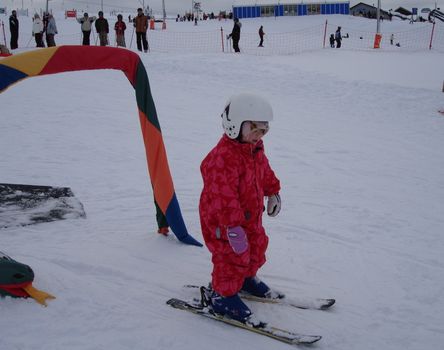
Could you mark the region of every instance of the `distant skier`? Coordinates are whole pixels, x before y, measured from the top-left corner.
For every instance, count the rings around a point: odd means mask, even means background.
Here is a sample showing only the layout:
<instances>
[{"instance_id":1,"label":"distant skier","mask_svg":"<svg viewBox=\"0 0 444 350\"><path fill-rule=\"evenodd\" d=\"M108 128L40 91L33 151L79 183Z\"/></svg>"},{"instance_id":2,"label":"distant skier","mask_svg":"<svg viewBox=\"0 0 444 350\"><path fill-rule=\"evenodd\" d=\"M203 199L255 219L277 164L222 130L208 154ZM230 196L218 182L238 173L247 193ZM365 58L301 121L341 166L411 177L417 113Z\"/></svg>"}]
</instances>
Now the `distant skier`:
<instances>
[{"instance_id":1,"label":"distant skier","mask_svg":"<svg viewBox=\"0 0 444 350\"><path fill-rule=\"evenodd\" d=\"M335 39L334 34L331 34L329 39L330 43L330 47L333 48L335 48Z\"/></svg>"},{"instance_id":2,"label":"distant skier","mask_svg":"<svg viewBox=\"0 0 444 350\"><path fill-rule=\"evenodd\" d=\"M46 37L47 45L48 47L52 47L56 46L55 40L54 38L57 33L58 33L56 23L54 18L52 14L48 14L47 18Z\"/></svg>"},{"instance_id":3,"label":"distant skier","mask_svg":"<svg viewBox=\"0 0 444 350\"><path fill-rule=\"evenodd\" d=\"M88 13L84 13L84 16L81 18L77 18L78 23L82 24L81 25L81 29L83 34L83 38L82 45L90 45L90 38L92 23L96 20L96 16L90 17L89 17Z\"/></svg>"},{"instance_id":4,"label":"distant skier","mask_svg":"<svg viewBox=\"0 0 444 350\"><path fill-rule=\"evenodd\" d=\"M33 20L32 35L34 36L36 44L36 47L41 47L41 48L45 47L43 40L43 36L44 26L43 22L40 17L39 14L35 13Z\"/></svg>"},{"instance_id":5,"label":"distant skier","mask_svg":"<svg viewBox=\"0 0 444 350\"><path fill-rule=\"evenodd\" d=\"M339 26L336 31L335 34L336 48L340 48L341 46L342 37L341 32L341 27Z\"/></svg>"},{"instance_id":6,"label":"distant skier","mask_svg":"<svg viewBox=\"0 0 444 350\"><path fill-rule=\"evenodd\" d=\"M126 47L125 39L125 35L126 25L124 21L123 22L123 17L120 13L117 17L117 22L116 22L114 27L116 35L116 42L117 46L124 47Z\"/></svg>"},{"instance_id":7,"label":"distant skier","mask_svg":"<svg viewBox=\"0 0 444 350\"><path fill-rule=\"evenodd\" d=\"M107 20L104 16L102 11L99 11L98 14L99 18L95 21L95 27L99 37L100 46L106 46L108 45L108 41L109 25Z\"/></svg>"},{"instance_id":8,"label":"distant skier","mask_svg":"<svg viewBox=\"0 0 444 350\"><path fill-rule=\"evenodd\" d=\"M204 159L200 167L204 185L200 199L199 210L202 231L206 245L212 254L213 269L212 276L212 289L207 292L214 312L224 315L242 322L251 320L251 312L238 295L240 289L258 297L269 298L276 298L279 294L271 289L256 276L258 269L266 262L265 253L268 243L268 238L262 225L263 205L264 197L267 197L267 215L274 217L279 213L281 207L280 192L280 183L270 166L265 153L262 139L269 129L269 122L273 120L272 106L260 96L244 93L233 96L228 102L222 114L222 123L225 133L217 144Z\"/></svg>"},{"instance_id":9,"label":"distant skier","mask_svg":"<svg viewBox=\"0 0 444 350\"><path fill-rule=\"evenodd\" d=\"M137 10L138 14L137 15L133 20L134 25L136 33L136 38L138 51L142 51L142 46L143 44L143 49L145 53L148 51L148 44L147 37L146 33L148 28L148 19L143 12L142 8L138 8Z\"/></svg>"},{"instance_id":10,"label":"distant skier","mask_svg":"<svg viewBox=\"0 0 444 350\"><path fill-rule=\"evenodd\" d=\"M390 37L390 44L393 45L394 45L394 34L392 33Z\"/></svg>"},{"instance_id":11,"label":"distant skier","mask_svg":"<svg viewBox=\"0 0 444 350\"><path fill-rule=\"evenodd\" d=\"M13 10L11 15L9 18L9 25L11 36L10 40L10 44L11 50L17 49L18 47L19 27L19 21L17 17L17 14L15 10Z\"/></svg>"},{"instance_id":12,"label":"distant skier","mask_svg":"<svg viewBox=\"0 0 444 350\"><path fill-rule=\"evenodd\" d=\"M260 42L258 46L259 47L263 47L264 36L265 34L263 28L263 26L260 26L258 33L260 38Z\"/></svg>"},{"instance_id":13,"label":"distant skier","mask_svg":"<svg viewBox=\"0 0 444 350\"><path fill-rule=\"evenodd\" d=\"M240 52L239 46L241 27L242 25L238 18L234 18L234 25L231 34L228 35L228 38L231 38L233 42L233 48L235 52Z\"/></svg>"}]
</instances>

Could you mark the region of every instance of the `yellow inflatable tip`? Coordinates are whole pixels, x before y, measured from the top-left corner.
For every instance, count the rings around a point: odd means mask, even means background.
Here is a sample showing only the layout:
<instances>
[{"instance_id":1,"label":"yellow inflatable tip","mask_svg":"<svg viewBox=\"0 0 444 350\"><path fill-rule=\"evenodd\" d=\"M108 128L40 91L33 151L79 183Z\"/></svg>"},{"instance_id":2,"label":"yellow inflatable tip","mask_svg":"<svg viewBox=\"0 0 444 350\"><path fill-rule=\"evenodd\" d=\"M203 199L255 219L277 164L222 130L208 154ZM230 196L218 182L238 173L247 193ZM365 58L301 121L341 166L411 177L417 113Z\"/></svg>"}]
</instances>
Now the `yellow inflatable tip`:
<instances>
[{"instance_id":1,"label":"yellow inflatable tip","mask_svg":"<svg viewBox=\"0 0 444 350\"><path fill-rule=\"evenodd\" d=\"M37 289L32 286L32 284L29 284L29 285L23 288L29 295L31 297L37 301L40 305L47 306L46 301L48 299L55 299L55 296L52 295L43 291Z\"/></svg>"}]
</instances>

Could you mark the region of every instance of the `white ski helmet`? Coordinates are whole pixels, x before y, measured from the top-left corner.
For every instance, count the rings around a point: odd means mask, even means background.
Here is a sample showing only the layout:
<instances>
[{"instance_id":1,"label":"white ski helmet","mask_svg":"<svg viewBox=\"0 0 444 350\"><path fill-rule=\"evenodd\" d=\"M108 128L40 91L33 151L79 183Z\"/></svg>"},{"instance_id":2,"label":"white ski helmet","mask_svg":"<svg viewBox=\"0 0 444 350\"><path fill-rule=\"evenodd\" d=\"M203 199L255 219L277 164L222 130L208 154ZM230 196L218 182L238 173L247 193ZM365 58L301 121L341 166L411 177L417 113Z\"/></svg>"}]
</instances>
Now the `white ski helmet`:
<instances>
[{"instance_id":1,"label":"white ski helmet","mask_svg":"<svg viewBox=\"0 0 444 350\"><path fill-rule=\"evenodd\" d=\"M240 132L241 126L244 121L259 121L268 122L273 120L273 113L271 105L262 97L258 95L250 93L241 93L231 97L227 102L221 117L222 117L222 126L227 136L232 139L236 139Z\"/></svg>"}]
</instances>

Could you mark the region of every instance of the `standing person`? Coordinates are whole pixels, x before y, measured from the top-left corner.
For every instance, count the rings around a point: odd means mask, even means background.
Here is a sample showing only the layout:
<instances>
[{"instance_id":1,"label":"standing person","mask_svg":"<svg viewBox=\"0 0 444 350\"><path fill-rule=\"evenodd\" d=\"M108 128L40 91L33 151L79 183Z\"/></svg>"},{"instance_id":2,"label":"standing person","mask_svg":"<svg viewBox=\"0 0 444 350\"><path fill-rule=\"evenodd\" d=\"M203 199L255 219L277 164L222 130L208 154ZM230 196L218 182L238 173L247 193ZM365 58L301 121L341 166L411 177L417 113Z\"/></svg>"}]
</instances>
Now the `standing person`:
<instances>
[{"instance_id":1,"label":"standing person","mask_svg":"<svg viewBox=\"0 0 444 350\"><path fill-rule=\"evenodd\" d=\"M36 47L45 47L45 46L43 42L43 36L44 26L43 22L40 18L40 17L37 13L34 15L33 22L33 26L32 35L35 37Z\"/></svg>"},{"instance_id":2,"label":"standing person","mask_svg":"<svg viewBox=\"0 0 444 350\"><path fill-rule=\"evenodd\" d=\"M238 18L234 18L234 25L231 34L228 35L228 38L231 38L233 41L233 48L235 51L236 52L240 52L239 46L241 27L242 25Z\"/></svg>"},{"instance_id":3,"label":"standing person","mask_svg":"<svg viewBox=\"0 0 444 350\"><path fill-rule=\"evenodd\" d=\"M117 46L126 47L125 39L125 35L126 25L124 21L123 22L123 17L120 13L117 17L117 22L116 22L114 27L116 34L116 40Z\"/></svg>"},{"instance_id":4,"label":"standing person","mask_svg":"<svg viewBox=\"0 0 444 350\"><path fill-rule=\"evenodd\" d=\"M103 13L104 12L100 11L98 13L99 18L95 21L95 27L99 37L100 45L101 46L106 46L108 45L108 41L109 25L107 19L104 18Z\"/></svg>"},{"instance_id":5,"label":"standing person","mask_svg":"<svg viewBox=\"0 0 444 350\"><path fill-rule=\"evenodd\" d=\"M88 13L84 13L84 14L83 18L77 18L78 23L82 24L81 25L81 29L83 34L83 40L82 45L90 45L90 39L91 29L92 23L96 20L96 16L90 17L89 17Z\"/></svg>"},{"instance_id":6,"label":"standing person","mask_svg":"<svg viewBox=\"0 0 444 350\"><path fill-rule=\"evenodd\" d=\"M11 50L19 48L18 47L19 27L19 19L18 21L16 10L13 10L10 17L9 18L9 24L11 36L10 40L10 44Z\"/></svg>"},{"instance_id":7,"label":"standing person","mask_svg":"<svg viewBox=\"0 0 444 350\"><path fill-rule=\"evenodd\" d=\"M137 16L133 19L134 25L136 31L136 35L137 45L138 51L142 51L142 43L143 45L143 49L145 53L148 51L148 44L146 36L146 34L148 27L148 19L143 12L142 8L138 8L138 12Z\"/></svg>"},{"instance_id":8,"label":"standing person","mask_svg":"<svg viewBox=\"0 0 444 350\"><path fill-rule=\"evenodd\" d=\"M50 47L56 46L55 40L54 37L58 32L57 33L57 28L55 20L52 14L48 14L48 21L46 31L46 36L47 46Z\"/></svg>"},{"instance_id":9,"label":"standing person","mask_svg":"<svg viewBox=\"0 0 444 350\"><path fill-rule=\"evenodd\" d=\"M263 26L261 25L258 32L260 38L260 42L258 46L259 47L263 47L264 36L265 34L263 30Z\"/></svg>"},{"instance_id":10,"label":"standing person","mask_svg":"<svg viewBox=\"0 0 444 350\"><path fill-rule=\"evenodd\" d=\"M335 48L335 38L334 34L331 34L329 39L330 43L330 47L333 48Z\"/></svg>"},{"instance_id":11,"label":"standing person","mask_svg":"<svg viewBox=\"0 0 444 350\"><path fill-rule=\"evenodd\" d=\"M340 48L341 46L342 37L341 32L341 27L339 26L336 31L335 34L336 48Z\"/></svg>"},{"instance_id":12,"label":"standing person","mask_svg":"<svg viewBox=\"0 0 444 350\"><path fill-rule=\"evenodd\" d=\"M390 44L393 45L394 43L394 34L392 33L390 37Z\"/></svg>"},{"instance_id":13,"label":"standing person","mask_svg":"<svg viewBox=\"0 0 444 350\"><path fill-rule=\"evenodd\" d=\"M258 269L266 262L265 253L268 243L268 238L262 224L264 198L268 196L267 215L274 217L279 213L281 207L280 192L280 182L274 173L265 154L262 138L269 130L269 122L273 120L273 112L270 104L260 96L247 93L243 93L234 96L229 100L222 114L222 124L225 133L217 144L204 159L200 167L204 185L200 199L199 210L202 232L207 247L212 254L213 267L211 289L204 293L215 313L227 316L241 322L252 322L250 309L243 303L238 294L241 290L258 297L271 298L283 297L284 296L272 290L256 276Z\"/></svg>"},{"instance_id":14,"label":"standing person","mask_svg":"<svg viewBox=\"0 0 444 350\"><path fill-rule=\"evenodd\" d=\"M43 18L42 18L44 29L43 28L43 33L46 33L49 19L49 13L43 12Z\"/></svg>"}]
</instances>

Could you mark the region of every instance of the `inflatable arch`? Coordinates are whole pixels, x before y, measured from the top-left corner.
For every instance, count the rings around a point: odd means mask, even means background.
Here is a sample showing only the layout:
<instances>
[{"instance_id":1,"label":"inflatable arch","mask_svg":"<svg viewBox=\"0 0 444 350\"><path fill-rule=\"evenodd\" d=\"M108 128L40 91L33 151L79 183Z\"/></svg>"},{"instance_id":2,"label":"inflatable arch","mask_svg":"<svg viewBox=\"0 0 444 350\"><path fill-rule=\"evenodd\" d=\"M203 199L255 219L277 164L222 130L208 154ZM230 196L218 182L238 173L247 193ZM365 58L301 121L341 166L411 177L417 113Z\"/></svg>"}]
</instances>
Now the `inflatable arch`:
<instances>
[{"instance_id":1,"label":"inflatable arch","mask_svg":"<svg viewBox=\"0 0 444 350\"><path fill-rule=\"evenodd\" d=\"M26 78L72 71L103 69L111 69L122 70L134 88L136 97L147 160L157 213L157 220L159 228L169 226L180 241L190 245L202 246L202 244L193 238L187 231L175 193L159 122L150 89L148 77L144 66L139 56L134 52L124 49L108 47L78 46L61 46L50 48L42 49L15 55L0 60L0 93L13 84Z\"/></svg>"}]
</instances>

